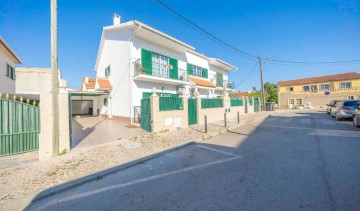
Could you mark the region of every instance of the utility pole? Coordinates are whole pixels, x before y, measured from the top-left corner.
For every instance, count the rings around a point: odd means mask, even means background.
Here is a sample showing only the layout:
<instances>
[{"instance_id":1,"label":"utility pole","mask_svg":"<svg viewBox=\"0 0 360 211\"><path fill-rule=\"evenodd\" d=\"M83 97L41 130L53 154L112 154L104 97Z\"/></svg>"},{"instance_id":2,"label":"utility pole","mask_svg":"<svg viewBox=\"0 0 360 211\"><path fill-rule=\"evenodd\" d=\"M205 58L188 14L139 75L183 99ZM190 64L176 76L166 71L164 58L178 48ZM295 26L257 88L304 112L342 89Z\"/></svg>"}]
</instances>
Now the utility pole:
<instances>
[{"instance_id":1,"label":"utility pole","mask_svg":"<svg viewBox=\"0 0 360 211\"><path fill-rule=\"evenodd\" d=\"M262 110L265 111L266 111L265 104L265 99L264 88L263 77L262 64L262 60L260 56L258 56L260 69L260 73L261 87L261 100Z\"/></svg>"},{"instance_id":2,"label":"utility pole","mask_svg":"<svg viewBox=\"0 0 360 211\"><path fill-rule=\"evenodd\" d=\"M58 68L57 35L57 0L51 0L51 67L52 89L52 142L53 156L57 156L59 153L59 117L58 96L59 88L58 81Z\"/></svg>"}]
</instances>

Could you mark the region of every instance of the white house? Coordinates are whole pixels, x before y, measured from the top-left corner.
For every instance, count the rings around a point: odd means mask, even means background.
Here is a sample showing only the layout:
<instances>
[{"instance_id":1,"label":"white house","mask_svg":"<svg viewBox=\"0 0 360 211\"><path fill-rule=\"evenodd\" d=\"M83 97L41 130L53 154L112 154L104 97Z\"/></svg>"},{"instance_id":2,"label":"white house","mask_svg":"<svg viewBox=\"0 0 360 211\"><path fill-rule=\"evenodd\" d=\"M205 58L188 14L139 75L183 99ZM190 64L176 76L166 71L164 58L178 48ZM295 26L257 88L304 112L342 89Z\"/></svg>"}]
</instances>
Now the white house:
<instances>
[{"instance_id":1,"label":"white house","mask_svg":"<svg viewBox=\"0 0 360 211\"><path fill-rule=\"evenodd\" d=\"M5 93L14 94L15 92L15 82L16 78L15 69L15 64L22 64L21 60L10 47L0 35L0 91L1 93Z\"/></svg>"},{"instance_id":2,"label":"white house","mask_svg":"<svg viewBox=\"0 0 360 211\"><path fill-rule=\"evenodd\" d=\"M220 96L225 89L229 90L233 89L232 83L229 83L228 76L228 72L237 68L217 58L210 58L202 54L196 52L195 48L181 41L145 24L135 20L124 23L120 23L120 16L114 13L113 18L113 25L104 27L103 30L95 66L95 71L97 78L108 78L112 87L108 101L108 108L111 112L113 118L132 124L141 105L141 99L148 98L151 94L154 87L160 96L167 97L176 97L181 94L185 94L190 97L200 94L202 98L215 98Z\"/></svg>"}]
</instances>

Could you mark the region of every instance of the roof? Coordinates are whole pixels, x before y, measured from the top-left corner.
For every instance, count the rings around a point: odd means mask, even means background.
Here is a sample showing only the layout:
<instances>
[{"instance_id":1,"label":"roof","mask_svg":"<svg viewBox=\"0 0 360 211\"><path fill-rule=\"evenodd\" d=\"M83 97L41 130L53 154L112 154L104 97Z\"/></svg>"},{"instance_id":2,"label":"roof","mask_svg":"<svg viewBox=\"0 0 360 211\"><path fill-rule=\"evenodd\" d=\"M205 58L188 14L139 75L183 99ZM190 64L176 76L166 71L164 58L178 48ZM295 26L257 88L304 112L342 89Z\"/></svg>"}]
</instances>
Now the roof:
<instances>
[{"instance_id":1,"label":"roof","mask_svg":"<svg viewBox=\"0 0 360 211\"><path fill-rule=\"evenodd\" d=\"M323 83L335 81L342 81L349 80L360 79L360 74L355 72L348 72L350 73L345 73L332 75L316 77L306 78L298 79L294 80L282 81L278 82L278 85L281 86L288 86L299 85L310 84Z\"/></svg>"},{"instance_id":2,"label":"roof","mask_svg":"<svg viewBox=\"0 0 360 211\"><path fill-rule=\"evenodd\" d=\"M4 44L3 45L8 51L15 59L17 61L14 63L22 64L23 64L23 63L19 57L19 56L16 55L16 54L10 47L2 37L0 35L0 43Z\"/></svg>"},{"instance_id":3,"label":"roof","mask_svg":"<svg viewBox=\"0 0 360 211\"><path fill-rule=\"evenodd\" d=\"M86 83L85 84L86 88L89 89L94 89L95 87L96 79L94 78L88 78L88 81L90 82ZM82 79L85 80L85 78Z\"/></svg>"},{"instance_id":4,"label":"roof","mask_svg":"<svg viewBox=\"0 0 360 211\"><path fill-rule=\"evenodd\" d=\"M109 79L105 78L97 78L97 82L99 86L100 89L111 89L112 87L110 83Z\"/></svg>"},{"instance_id":5,"label":"roof","mask_svg":"<svg viewBox=\"0 0 360 211\"><path fill-rule=\"evenodd\" d=\"M238 97L244 97L248 95L248 92L236 92L232 94L235 96Z\"/></svg>"},{"instance_id":6,"label":"roof","mask_svg":"<svg viewBox=\"0 0 360 211\"><path fill-rule=\"evenodd\" d=\"M211 82L204 79L196 78L198 77L193 77L189 76L189 78L195 85L209 87L215 88L216 86L215 84L211 83Z\"/></svg>"}]
</instances>

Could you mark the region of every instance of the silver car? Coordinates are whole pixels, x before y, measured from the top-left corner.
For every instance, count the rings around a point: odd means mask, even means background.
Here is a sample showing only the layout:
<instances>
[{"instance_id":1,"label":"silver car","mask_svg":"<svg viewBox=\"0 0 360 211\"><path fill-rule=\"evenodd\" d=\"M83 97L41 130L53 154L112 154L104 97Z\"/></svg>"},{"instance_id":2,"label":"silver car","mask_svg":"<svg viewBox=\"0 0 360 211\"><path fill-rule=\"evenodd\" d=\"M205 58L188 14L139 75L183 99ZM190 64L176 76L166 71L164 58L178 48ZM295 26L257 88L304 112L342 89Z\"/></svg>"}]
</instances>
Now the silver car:
<instances>
[{"instance_id":1,"label":"silver car","mask_svg":"<svg viewBox=\"0 0 360 211\"><path fill-rule=\"evenodd\" d=\"M336 103L335 108L332 109L331 114L332 116L336 118L337 121L339 121L345 118L352 118L353 116L353 114L356 108L358 108L359 104L360 104L360 100L344 100L344 101Z\"/></svg>"}]
</instances>

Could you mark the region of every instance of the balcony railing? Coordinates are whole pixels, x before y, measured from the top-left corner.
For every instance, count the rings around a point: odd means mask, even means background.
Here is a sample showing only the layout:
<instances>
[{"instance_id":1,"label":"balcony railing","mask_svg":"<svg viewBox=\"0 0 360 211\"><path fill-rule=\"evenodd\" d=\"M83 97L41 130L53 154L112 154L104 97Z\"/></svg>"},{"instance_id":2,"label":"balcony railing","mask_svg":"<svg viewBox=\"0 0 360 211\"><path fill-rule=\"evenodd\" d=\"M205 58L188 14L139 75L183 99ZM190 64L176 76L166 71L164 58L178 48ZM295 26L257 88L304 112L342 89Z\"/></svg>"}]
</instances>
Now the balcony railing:
<instances>
[{"instance_id":1,"label":"balcony railing","mask_svg":"<svg viewBox=\"0 0 360 211\"><path fill-rule=\"evenodd\" d=\"M309 93L314 94L319 93L323 93L328 92L332 93L337 92L345 92L360 91L360 86L356 86L358 87L345 88L329 89L312 90L304 91L305 90L297 91L287 91L285 92L292 93L302 93L300 94Z\"/></svg>"},{"instance_id":2,"label":"balcony railing","mask_svg":"<svg viewBox=\"0 0 360 211\"><path fill-rule=\"evenodd\" d=\"M138 61L134 63L134 77L138 76L139 75L148 75L157 77L162 78L178 80L184 81L188 81L187 72L187 71L180 69L178 69L178 71L177 75L175 75L171 74L170 66L167 68L161 68L156 70L152 70L152 72L150 73L144 69L141 65L141 60L138 60Z\"/></svg>"}]
</instances>

